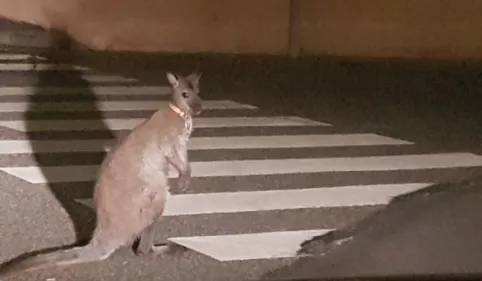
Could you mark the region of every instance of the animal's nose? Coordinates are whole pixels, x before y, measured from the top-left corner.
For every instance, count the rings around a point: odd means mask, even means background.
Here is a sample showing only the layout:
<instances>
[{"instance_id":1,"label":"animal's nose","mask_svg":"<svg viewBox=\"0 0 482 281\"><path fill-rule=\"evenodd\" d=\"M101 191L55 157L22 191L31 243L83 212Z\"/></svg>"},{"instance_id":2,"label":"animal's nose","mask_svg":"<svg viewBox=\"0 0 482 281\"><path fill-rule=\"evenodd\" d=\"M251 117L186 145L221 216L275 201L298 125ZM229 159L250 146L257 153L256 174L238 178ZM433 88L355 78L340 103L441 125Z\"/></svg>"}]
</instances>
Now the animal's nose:
<instances>
[{"instance_id":1,"label":"animal's nose","mask_svg":"<svg viewBox=\"0 0 482 281\"><path fill-rule=\"evenodd\" d=\"M202 112L203 111L203 107L202 103L199 103L197 107L197 112L198 114Z\"/></svg>"}]
</instances>

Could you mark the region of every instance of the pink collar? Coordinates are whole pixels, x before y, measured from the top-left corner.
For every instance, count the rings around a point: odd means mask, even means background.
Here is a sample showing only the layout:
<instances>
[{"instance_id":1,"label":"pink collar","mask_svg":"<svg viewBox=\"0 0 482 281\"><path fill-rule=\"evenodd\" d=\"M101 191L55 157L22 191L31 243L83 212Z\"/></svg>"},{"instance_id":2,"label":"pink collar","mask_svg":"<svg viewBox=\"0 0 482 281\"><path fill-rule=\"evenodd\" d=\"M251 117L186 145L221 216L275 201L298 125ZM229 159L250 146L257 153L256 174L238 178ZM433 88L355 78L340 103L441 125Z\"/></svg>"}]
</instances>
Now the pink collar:
<instances>
[{"instance_id":1,"label":"pink collar","mask_svg":"<svg viewBox=\"0 0 482 281\"><path fill-rule=\"evenodd\" d=\"M184 118L186 114L185 112L180 109L180 108L171 103L169 103L169 107L182 118Z\"/></svg>"}]
</instances>

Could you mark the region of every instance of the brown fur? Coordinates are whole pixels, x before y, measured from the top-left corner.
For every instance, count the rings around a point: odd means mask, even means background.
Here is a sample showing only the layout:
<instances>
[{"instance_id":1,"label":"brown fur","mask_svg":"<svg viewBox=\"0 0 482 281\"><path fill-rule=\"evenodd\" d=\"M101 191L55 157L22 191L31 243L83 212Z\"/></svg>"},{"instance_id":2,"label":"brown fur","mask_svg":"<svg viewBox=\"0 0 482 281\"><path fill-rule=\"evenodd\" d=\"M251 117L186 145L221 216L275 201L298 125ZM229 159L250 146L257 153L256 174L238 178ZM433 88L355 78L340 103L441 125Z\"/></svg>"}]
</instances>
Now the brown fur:
<instances>
[{"instance_id":1,"label":"brown fur","mask_svg":"<svg viewBox=\"0 0 482 281\"><path fill-rule=\"evenodd\" d=\"M135 253L142 254L154 251L161 252L168 248L153 246L153 225L162 214L170 188L168 182L169 165L171 165L179 172L178 187L181 191L188 187L191 171L187 155L187 144L192 128L192 116L199 114L202 110L202 101L198 95L199 90L198 83L201 75L194 73L186 77L177 77L168 72L167 77L173 88L171 103L185 113L184 118L169 107L157 111L151 117L140 124L125 138L108 152L100 168L93 195L96 214L96 227L90 241L86 246L78 247L37 256L9 265L0 271L4 273L22 270L27 270L55 265L63 265L104 260L121 247L131 243L138 237L140 242Z\"/></svg>"}]
</instances>

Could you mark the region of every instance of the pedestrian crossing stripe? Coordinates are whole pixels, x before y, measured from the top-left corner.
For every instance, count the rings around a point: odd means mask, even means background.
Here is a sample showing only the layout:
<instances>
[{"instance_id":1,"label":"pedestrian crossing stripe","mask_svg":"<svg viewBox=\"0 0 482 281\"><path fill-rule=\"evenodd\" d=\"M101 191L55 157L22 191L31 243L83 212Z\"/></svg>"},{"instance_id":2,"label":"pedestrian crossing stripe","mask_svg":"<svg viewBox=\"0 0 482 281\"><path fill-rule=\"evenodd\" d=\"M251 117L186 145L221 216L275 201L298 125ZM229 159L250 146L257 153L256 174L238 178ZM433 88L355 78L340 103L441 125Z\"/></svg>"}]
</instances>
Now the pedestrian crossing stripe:
<instances>
[{"instance_id":1,"label":"pedestrian crossing stripe","mask_svg":"<svg viewBox=\"0 0 482 281\"><path fill-rule=\"evenodd\" d=\"M128 83L138 82L137 78L130 78L114 75L90 74L82 74L77 76L81 79L93 83L106 83L113 82L117 83L126 82L124 83L130 82ZM0 97L4 95L14 95L18 96L23 95L28 96L35 92L32 90L30 94L28 89L39 89L35 87L2 87L2 93L0 93ZM78 88L76 90L77 92L82 91L86 91ZM57 87L47 87L47 91L51 88L59 88ZM69 90L69 87L65 87L65 89ZM90 86L89 89L93 89ZM21 88L26 88L24 89Z\"/></svg>"},{"instance_id":2,"label":"pedestrian crossing stripe","mask_svg":"<svg viewBox=\"0 0 482 281\"><path fill-rule=\"evenodd\" d=\"M347 207L364 206L385 205L394 197L409 192L413 192L431 185L431 183L408 183L406 184L390 184L368 185L344 186L300 189L282 190L244 191L211 193L181 194L169 196L163 216L180 216L206 214L221 214L247 212L305 209L312 208ZM88 207L92 208L92 198L86 199L76 199L76 201Z\"/></svg>"},{"instance_id":3,"label":"pedestrian crossing stripe","mask_svg":"<svg viewBox=\"0 0 482 281\"><path fill-rule=\"evenodd\" d=\"M242 261L260 259L292 258L297 256L296 253L299 249L301 243L314 237L325 234L334 229L311 229L307 230L266 232L223 235L183 237L175 237L167 239L170 241L188 248L220 261L226 262L233 261Z\"/></svg>"},{"instance_id":4,"label":"pedestrian crossing stripe","mask_svg":"<svg viewBox=\"0 0 482 281\"><path fill-rule=\"evenodd\" d=\"M410 183L359 185L320 187L315 184L305 188L259 190L255 185L254 191L218 192L173 195L168 199L164 216L169 217L218 214L231 214L265 212L270 211L384 205L395 196L418 190L433 184L422 181ZM431 153L383 156L277 159L191 162L193 177L210 179L229 176L247 176L345 172L359 171L364 172L445 169L482 166L482 156L466 153ZM176 235L168 240L220 261L240 261L256 259L294 258L301 242L332 230L321 228L289 230L287 225L283 231L277 231L204 236ZM205 150L265 148L350 147L387 145L392 146L415 145L411 142L372 134L339 134L303 135L192 137L189 144L189 150ZM24 120L10 121L0 121L0 125L17 131L54 132L71 132L105 130L104 124L112 130L130 130L146 118L125 118L121 119L94 120L28 121L28 128ZM90 182L97 176L98 165L72 165L68 166L25 166L0 168L4 172L33 184L45 184L47 174L50 183ZM0 144L0 156L25 153L46 153L69 152L95 152L111 144L113 140L56 140L40 141L18 140L2 140ZM273 117L221 117L195 118L195 128L278 127L330 127L331 124L293 116L277 116ZM126 86L94 86L87 89L94 94L111 96L128 95L136 96L157 95L154 101L98 102L99 111L124 111L157 109L162 102L157 99L168 94L170 87ZM72 95L83 90L75 87L3 87L0 91L0 97L7 99L11 96L32 96L43 92L50 96L61 95ZM39 112L54 111L88 111L92 105L80 102L64 103L37 102L34 109ZM25 70L39 71L50 69L50 64L38 64L35 70L28 63L0 64L0 70L20 71ZM102 82L138 81L137 79L85 73L80 76L89 81ZM234 109L257 109L256 107L229 101L209 101L211 108ZM0 112L22 112L27 110L28 104L24 102L0 102ZM79 203L92 208L92 198L74 199ZM171 168L168 177L176 177L177 173ZM14 56L3 55L4 60L14 60ZM58 69L72 69L67 66L53 66ZM76 66L77 70L85 71L90 69Z\"/></svg>"},{"instance_id":5,"label":"pedestrian crossing stripe","mask_svg":"<svg viewBox=\"0 0 482 281\"><path fill-rule=\"evenodd\" d=\"M90 74L79 75L80 78L89 81L87 82L99 83L118 82L116 83L125 82L137 82L139 81L135 78L128 78L120 76L110 75Z\"/></svg>"},{"instance_id":6,"label":"pedestrian crossing stripe","mask_svg":"<svg viewBox=\"0 0 482 281\"><path fill-rule=\"evenodd\" d=\"M320 135L312 134L310 135L287 135L265 136L237 136L215 137L197 137L193 136L188 143L188 150L242 149L273 148L296 148L319 147L367 146L388 145L409 145L413 143L382 136L375 134L324 134ZM101 147L111 145L116 141L114 140L37 140L33 141L27 140L0 140L0 154L42 153L83 152L102 152Z\"/></svg>"},{"instance_id":7,"label":"pedestrian crossing stripe","mask_svg":"<svg viewBox=\"0 0 482 281\"><path fill-rule=\"evenodd\" d=\"M26 54L14 54L4 53L0 53L0 60L10 61L21 60L28 61L26 60L32 59L32 55ZM35 59L40 60L45 60L45 58L41 56L35 56Z\"/></svg>"},{"instance_id":8,"label":"pedestrian crossing stripe","mask_svg":"<svg viewBox=\"0 0 482 281\"><path fill-rule=\"evenodd\" d=\"M33 64L29 63L0 63L0 71L33 71L31 70L40 71L52 70L59 71L59 70L66 71L72 70L77 71L86 71L91 69L87 67L64 64L48 64L40 63L36 64L35 69Z\"/></svg>"},{"instance_id":9,"label":"pedestrian crossing stripe","mask_svg":"<svg viewBox=\"0 0 482 281\"><path fill-rule=\"evenodd\" d=\"M166 86L141 86L137 85L125 86L89 86L88 88L76 87L68 87L48 86L40 88L31 86L19 87L2 87L0 91L0 96L27 96L48 94L49 95L73 95L85 93L87 91L91 95L129 95L133 96L146 95L159 95L161 96L170 95L171 91L171 88ZM129 78L119 77L119 79L131 79ZM96 75L101 76L110 77L104 75ZM121 80L117 82L124 81Z\"/></svg>"},{"instance_id":10,"label":"pedestrian crossing stripe","mask_svg":"<svg viewBox=\"0 0 482 281\"><path fill-rule=\"evenodd\" d=\"M211 177L290 174L303 173L344 172L363 171L367 172L374 171L385 171L431 169L437 169L463 167L482 167L482 156L469 153L440 153L438 154L406 155L388 156L352 157L318 158L301 158L279 159L251 160L219 161L211 161L191 162L192 177ZM73 165L71 166L50 166L41 168L37 166L15 167L2 167L0 170L34 184L45 184L47 180L44 174L49 174L48 182L52 183L93 181L96 177L99 165ZM177 177L177 171L170 166L169 177L173 178Z\"/></svg>"},{"instance_id":11,"label":"pedestrian crossing stripe","mask_svg":"<svg viewBox=\"0 0 482 281\"><path fill-rule=\"evenodd\" d=\"M110 130L132 130L133 128L146 120L145 118L121 118L117 119L104 119L102 123L97 120L63 120L59 121L41 120L34 120L26 122L24 120L6 121L0 121L0 125L11 129L23 132L54 131L86 131L105 130L106 126ZM234 127L256 127L279 126L332 126L329 124L315 121L295 116L276 116L274 117L197 117L193 118L193 123L196 128L211 128Z\"/></svg>"},{"instance_id":12,"label":"pedestrian crossing stripe","mask_svg":"<svg viewBox=\"0 0 482 281\"><path fill-rule=\"evenodd\" d=\"M167 106L168 101L153 101L149 100L145 101L105 101L90 102L57 102L53 103L39 102L35 102L33 105L29 102L8 102L0 103L0 112L46 112L50 111L63 112L98 111L121 111L144 110L156 110L163 106ZM204 100L204 110L221 109L253 109L253 106L242 104L227 100Z\"/></svg>"}]
</instances>

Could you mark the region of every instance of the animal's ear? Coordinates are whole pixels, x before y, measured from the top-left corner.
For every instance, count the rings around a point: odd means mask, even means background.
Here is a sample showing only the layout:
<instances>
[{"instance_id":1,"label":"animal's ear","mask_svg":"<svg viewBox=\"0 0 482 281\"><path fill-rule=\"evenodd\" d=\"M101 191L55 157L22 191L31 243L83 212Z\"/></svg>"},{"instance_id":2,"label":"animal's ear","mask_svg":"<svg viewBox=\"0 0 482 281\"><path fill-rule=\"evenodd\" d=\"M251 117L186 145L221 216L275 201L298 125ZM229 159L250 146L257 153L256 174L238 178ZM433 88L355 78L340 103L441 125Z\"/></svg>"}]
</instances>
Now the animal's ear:
<instances>
[{"instance_id":1,"label":"animal's ear","mask_svg":"<svg viewBox=\"0 0 482 281\"><path fill-rule=\"evenodd\" d=\"M202 75L202 73L198 72L194 72L192 73L186 77L189 80L194 84L198 84L200 79Z\"/></svg>"},{"instance_id":2,"label":"animal's ear","mask_svg":"<svg viewBox=\"0 0 482 281\"><path fill-rule=\"evenodd\" d=\"M179 82L177 78L173 73L169 72L166 75L167 78L169 82L172 86L177 87L179 84Z\"/></svg>"}]
</instances>

